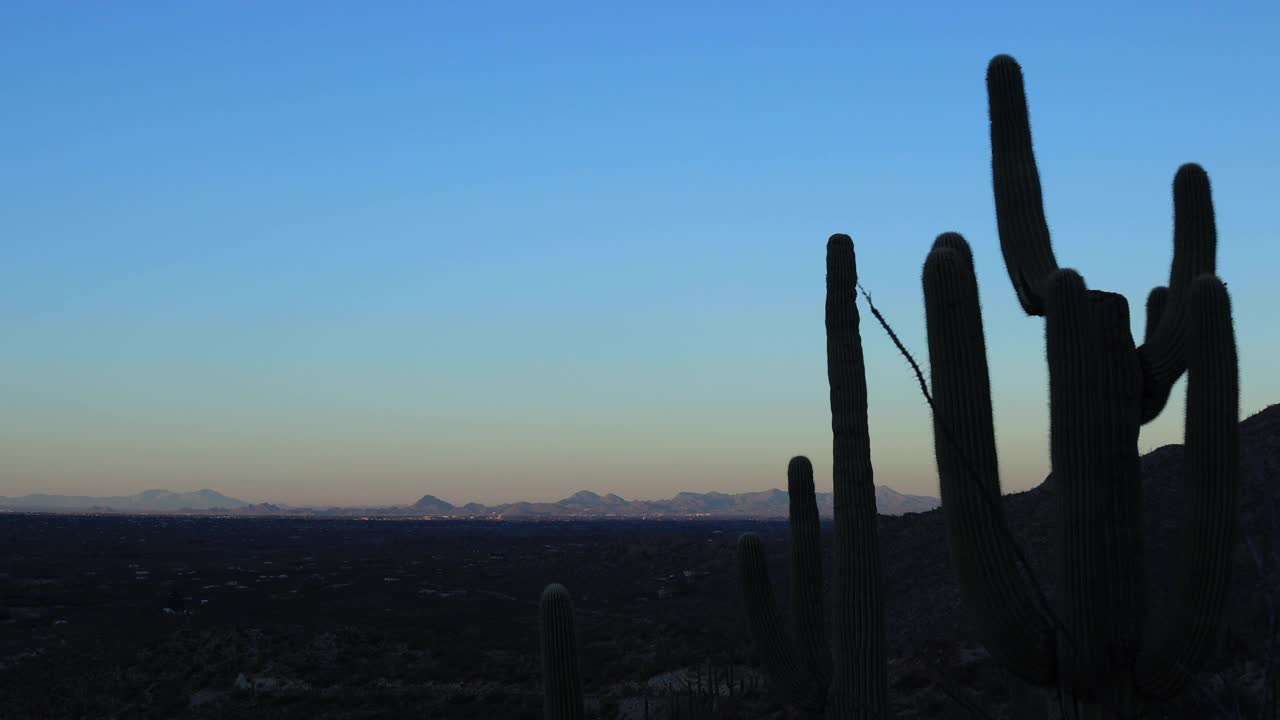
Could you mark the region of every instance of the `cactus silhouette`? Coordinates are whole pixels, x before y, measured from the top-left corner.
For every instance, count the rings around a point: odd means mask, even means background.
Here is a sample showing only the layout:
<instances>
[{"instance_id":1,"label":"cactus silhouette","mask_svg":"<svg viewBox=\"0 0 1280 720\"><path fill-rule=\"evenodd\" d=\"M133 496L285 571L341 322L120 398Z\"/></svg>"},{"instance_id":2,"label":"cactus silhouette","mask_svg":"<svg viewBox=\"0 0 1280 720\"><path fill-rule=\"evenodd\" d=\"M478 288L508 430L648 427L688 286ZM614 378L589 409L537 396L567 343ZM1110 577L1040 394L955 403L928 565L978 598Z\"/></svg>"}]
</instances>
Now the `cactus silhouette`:
<instances>
[{"instance_id":1,"label":"cactus silhouette","mask_svg":"<svg viewBox=\"0 0 1280 720\"><path fill-rule=\"evenodd\" d=\"M834 445L833 480L835 515L835 542L831 640L828 646L823 630L821 537L811 462L805 457L792 458L788 468L793 633L789 633L773 596L763 545L756 533L746 533L739 540L737 552L743 593L752 636L772 681L790 705L800 712L832 718L887 718L887 674L877 517L867 421L867 394L856 298L858 280L853 242L847 235L833 235L828 242L826 314L828 372Z\"/></svg>"},{"instance_id":2,"label":"cactus silhouette","mask_svg":"<svg viewBox=\"0 0 1280 720\"><path fill-rule=\"evenodd\" d=\"M571 596L563 585L552 583L543 590L539 606L539 613L544 694L544 712L546 720L581 720L585 717L577 643Z\"/></svg>"},{"instance_id":3,"label":"cactus silhouette","mask_svg":"<svg viewBox=\"0 0 1280 720\"><path fill-rule=\"evenodd\" d=\"M1057 508L1058 580L1054 607L1049 606L1022 574L1022 561L1003 518L992 418L990 383L972 252L963 238L951 232L938 237L923 267L936 454L948 542L964 601L991 656L1028 682L1061 687L1073 717L1134 717L1152 702L1178 694L1211 651L1224 608L1233 549L1239 447L1237 356L1228 295L1215 270L1216 231L1208 177L1198 165L1182 165L1174 180L1174 254L1168 287L1157 287L1148 297L1144 344L1134 347L1127 300L1121 295L1089 289L1075 270L1059 269L1050 243L1032 144L1021 69L1012 57L994 57L988 71L994 189L1001 246L1011 280L1025 313L1044 316L1050 384L1052 489ZM1149 611L1141 542L1140 426L1161 413L1174 382L1187 371L1184 562L1168 615L1157 620Z\"/></svg>"}]
</instances>

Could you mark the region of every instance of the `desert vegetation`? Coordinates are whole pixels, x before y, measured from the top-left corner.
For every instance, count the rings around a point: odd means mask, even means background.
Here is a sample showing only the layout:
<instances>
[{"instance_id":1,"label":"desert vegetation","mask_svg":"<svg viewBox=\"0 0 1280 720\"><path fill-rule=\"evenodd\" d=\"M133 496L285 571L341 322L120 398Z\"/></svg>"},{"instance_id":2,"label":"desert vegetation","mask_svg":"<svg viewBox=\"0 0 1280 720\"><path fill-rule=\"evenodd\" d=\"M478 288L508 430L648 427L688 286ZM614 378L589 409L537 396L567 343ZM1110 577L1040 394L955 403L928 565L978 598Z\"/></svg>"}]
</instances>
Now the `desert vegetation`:
<instances>
[{"instance_id":1,"label":"desert vegetation","mask_svg":"<svg viewBox=\"0 0 1280 720\"><path fill-rule=\"evenodd\" d=\"M1169 282L1147 297L1145 342L1137 346L1130 332L1128 303L1122 295L1088 289L1078 271L1058 268L1045 219L1021 67L1005 54L992 59L987 74L995 203L1002 251L1019 303L1028 315L1044 317L1050 384L1052 474L1045 484L1054 504L1056 572L1052 586L1043 581L1007 522L997 468L985 344L971 247L957 232L937 236L922 276L928 331L930 384L879 311L871 310L914 369L932 411L946 538L961 595L984 653L1010 673L1009 714L1034 717L1050 711L1064 718L1140 718L1170 711L1193 685L1224 716L1234 712L1222 698L1201 688L1198 674L1222 644L1221 628L1237 561L1240 465L1238 365L1227 286L1214 274L1217 234L1208 176L1197 164L1183 165L1174 177L1174 254ZM810 460L798 456L789 463L791 622L785 622L774 598L764 547L755 533L742 534L736 554L752 639L776 692L799 717L886 718L894 714L888 700L881 558L874 500L855 255L850 237L836 234L828 241L826 323L834 453L835 543L830 636L823 618L821 542ZM1140 427L1158 416L1182 373L1188 373L1185 452L1179 482L1179 573L1170 585L1147 585L1143 468L1137 444ZM564 642L543 647L548 718L582 718L568 591L552 584L543 601L560 612L542 616L542 634ZM1252 688L1254 712L1275 714L1277 672L1275 558L1252 535L1245 540L1257 577L1250 587L1266 596L1265 671ZM981 703L955 698L967 711L986 714ZM1053 703L1021 684L1052 691ZM950 689L944 674L935 673L937 685Z\"/></svg>"}]
</instances>

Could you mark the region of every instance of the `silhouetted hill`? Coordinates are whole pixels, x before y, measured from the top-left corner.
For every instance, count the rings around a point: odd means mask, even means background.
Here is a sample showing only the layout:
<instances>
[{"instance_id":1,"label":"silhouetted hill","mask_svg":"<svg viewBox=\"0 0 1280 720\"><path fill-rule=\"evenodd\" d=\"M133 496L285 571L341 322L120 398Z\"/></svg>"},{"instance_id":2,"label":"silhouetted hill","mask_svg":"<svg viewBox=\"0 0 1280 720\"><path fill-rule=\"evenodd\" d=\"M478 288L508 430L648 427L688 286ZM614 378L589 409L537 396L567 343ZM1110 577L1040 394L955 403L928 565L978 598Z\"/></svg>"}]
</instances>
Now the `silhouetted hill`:
<instances>
[{"instance_id":1,"label":"silhouetted hill","mask_svg":"<svg viewBox=\"0 0 1280 720\"><path fill-rule=\"evenodd\" d=\"M447 513L455 510L455 506L432 495L428 494L419 499L413 506L414 509L426 513Z\"/></svg>"},{"instance_id":2,"label":"silhouetted hill","mask_svg":"<svg viewBox=\"0 0 1280 720\"><path fill-rule=\"evenodd\" d=\"M971 643L977 635L961 599L947 545L942 511L938 510L914 515L879 518L887 606L886 623L892 656L902 657L921 647L947 648L937 660L943 664L967 663L975 674L970 685L995 687L1004 681L980 649L965 656L958 643ZM1251 554L1250 545L1263 551L1280 545L1280 405L1271 405L1240 423L1241 473L1238 497L1237 544L1223 640L1208 670L1255 678L1264 656L1268 610L1263 589L1280 590L1274 568L1261 567ZM1184 581L1186 554L1182 536L1188 509L1183 476L1183 445L1165 445L1143 456L1142 540L1148 575L1146 583L1153 617L1162 617ZM1054 500L1054 478L1051 473L1039 486L1025 492L1006 495L1003 500L1007 520L1045 593L1053 599L1058 581L1056 558L1056 504ZM788 557L785 542L768 547L775 577L785 578ZM922 665L919 676L929 677Z\"/></svg>"}]
</instances>

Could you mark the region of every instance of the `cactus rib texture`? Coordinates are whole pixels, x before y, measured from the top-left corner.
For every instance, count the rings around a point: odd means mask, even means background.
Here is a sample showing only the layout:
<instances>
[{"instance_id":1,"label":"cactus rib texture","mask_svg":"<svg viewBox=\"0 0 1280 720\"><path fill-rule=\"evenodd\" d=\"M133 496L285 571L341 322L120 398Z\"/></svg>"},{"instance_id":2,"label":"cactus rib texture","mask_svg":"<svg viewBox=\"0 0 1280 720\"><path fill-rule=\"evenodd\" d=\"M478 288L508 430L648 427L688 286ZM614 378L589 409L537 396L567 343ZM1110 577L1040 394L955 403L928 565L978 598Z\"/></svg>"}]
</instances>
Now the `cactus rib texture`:
<instances>
[{"instance_id":1,"label":"cactus rib texture","mask_svg":"<svg viewBox=\"0 0 1280 720\"><path fill-rule=\"evenodd\" d=\"M887 670L878 528L867 418L866 382L856 303L857 273L853 242L847 235L836 234L828 240L826 319L828 368L833 434L833 484L835 508L835 548L830 645L822 635L821 533L814 490L812 465L806 457L794 457L788 466L792 584L793 634L789 632L774 599L762 542L754 533L743 534L738 543L738 560L748 620L761 658L775 685L791 705L801 712L833 718L887 718Z\"/></svg>"},{"instance_id":2,"label":"cactus rib texture","mask_svg":"<svg viewBox=\"0 0 1280 720\"><path fill-rule=\"evenodd\" d=\"M544 712L546 720L582 720L585 716L573 608L570 594L564 586L554 583L547 586L542 593L539 605L540 631L544 694Z\"/></svg>"},{"instance_id":3,"label":"cactus rib texture","mask_svg":"<svg viewBox=\"0 0 1280 720\"><path fill-rule=\"evenodd\" d=\"M937 238L922 273L933 391L935 443L948 541L961 584L962 596L991 655L1026 681L1063 688L1078 718L1134 716L1153 700L1171 697L1183 688L1211 651L1224 609L1234 543L1235 499L1239 461L1237 356L1226 286L1213 274L1217 239L1208 177L1198 165L1182 165L1174 179L1174 257L1168 286L1154 288L1147 298L1144 343L1137 347L1131 334L1128 303L1122 295L1088 289L1078 272L1057 267L1044 218L1020 67L1010 56L997 56L988 71L994 184L999 234L1007 269L1024 312L1044 316L1050 386L1052 489L1057 508L1058 557L1057 612L1037 602L1026 586L1001 508L986 351L971 252L962 238L952 232ZM1185 563L1171 614L1158 620L1150 614L1142 555L1139 432L1166 404L1170 388L1187 370Z\"/></svg>"}]
</instances>

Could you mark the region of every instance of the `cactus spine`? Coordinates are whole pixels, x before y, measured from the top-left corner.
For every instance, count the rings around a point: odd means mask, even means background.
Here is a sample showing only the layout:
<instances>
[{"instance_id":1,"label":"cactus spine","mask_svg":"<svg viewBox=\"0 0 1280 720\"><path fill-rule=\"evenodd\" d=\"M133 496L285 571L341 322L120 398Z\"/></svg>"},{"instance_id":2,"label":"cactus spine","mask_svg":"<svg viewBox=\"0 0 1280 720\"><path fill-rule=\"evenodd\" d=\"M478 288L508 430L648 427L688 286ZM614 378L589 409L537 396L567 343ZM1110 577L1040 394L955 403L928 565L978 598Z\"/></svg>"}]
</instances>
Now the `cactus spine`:
<instances>
[{"instance_id":1,"label":"cactus spine","mask_svg":"<svg viewBox=\"0 0 1280 720\"><path fill-rule=\"evenodd\" d=\"M988 69L994 187L1000 240L1009 275L1025 313L1044 316L1050 383L1052 481L1058 512L1059 570L1057 614L1037 600L1020 575L1015 549L1001 511L985 343L971 252L961 236L951 233L938 237L924 266L923 278L934 403L935 446L949 546L960 579L962 596L991 655L1026 681L1063 687L1078 718L1133 716L1149 701L1177 694L1209 654L1224 608L1233 548L1238 457L1238 373L1229 299L1224 284L1213 274L1216 234L1208 177L1198 165L1181 166L1174 179L1174 255L1168 288L1155 288L1147 300L1145 342L1137 348L1129 329L1129 308L1124 296L1089 289L1074 270L1059 269L1050 243L1032 145L1021 69L1010 56L997 56ZM1185 369L1188 373L1186 418L1187 558L1171 615L1159 624L1148 615L1140 532L1141 482L1137 441L1141 425L1159 415L1174 383Z\"/></svg>"},{"instance_id":2,"label":"cactus spine","mask_svg":"<svg viewBox=\"0 0 1280 720\"><path fill-rule=\"evenodd\" d=\"M759 654L775 685L794 708L812 714L824 713L827 718L881 719L887 717L887 672L877 517L867 418L867 393L856 303L857 273L853 243L847 235L833 235L828 242L826 314L828 371L833 435L833 483L835 510L835 545L831 640L829 649L823 633L821 560L821 535L811 467L808 458L796 457L789 464L791 575L794 636L788 631L774 599L762 543L757 535L747 532L738 541L738 562L749 623Z\"/></svg>"},{"instance_id":3,"label":"cactus spine","mask_svg":"<svg viewBox=\"0 0 1280 720\"><path fill-rule=\"evenodd\" d=\"M554 583L546 587L541 596L539 609L544 695L544 712L546 720L582 720L585 716L576 636L571 597L565 586Z\"/></svg>"}]
</instances>

